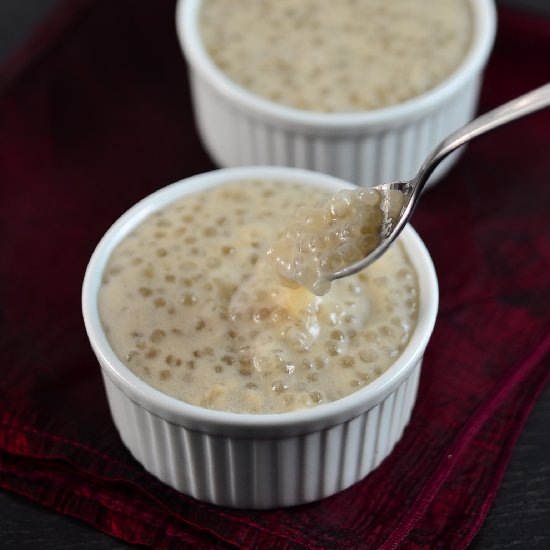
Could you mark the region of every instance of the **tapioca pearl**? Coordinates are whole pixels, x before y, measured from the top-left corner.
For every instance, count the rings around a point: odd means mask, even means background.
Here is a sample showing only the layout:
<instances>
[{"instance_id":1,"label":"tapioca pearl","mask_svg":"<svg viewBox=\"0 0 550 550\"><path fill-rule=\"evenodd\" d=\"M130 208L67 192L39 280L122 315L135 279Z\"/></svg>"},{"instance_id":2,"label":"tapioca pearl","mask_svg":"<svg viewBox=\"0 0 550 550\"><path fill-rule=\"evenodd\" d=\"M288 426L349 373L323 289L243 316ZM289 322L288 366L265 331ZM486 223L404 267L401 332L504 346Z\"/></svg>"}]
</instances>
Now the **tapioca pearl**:
<instances>
[{"instance_id":1,"label":"tapioca pearl","mask_svg":"<svg viewBox=\"0 0 550 550\"><path fill-rule=\"evenodd\" d=\"M278 396L282 401L283 406L285 410L289 411L294 409L295 408L296 396L294 392L286 392L284 393L278 395Z\"/></svg>"},{"instance_id":2,"label":"tapioca pearl","mask_svg":"<svg viewBox=\"0 0 550 550\"><path fill-rule=\"evenodd\" d=\"M409 314L412 315L417 312L418 306L417 302L414 298L410 298L405 301L405 306Z\"/></svg>"},{"instance_id":3,"label":"tapioca pearl","mask_svg":"<svg viewBox=\"0 0 550 550\"><path fill-rule=\"evenodd\" d=\"M307 375L307 381L313 383L313 382L317 382L319 379L319 373L317 372L312 372Z\"/></svg>"},{"instance_id":4,"label":"tapioca pearl","mask_svg":"<svg viewBox=\"0 0 550 550\"><path fill-rule=\"evenodd\" d=\"M275 371L281 374L288 375L293 374L296 370L296 366L295 362L289 359L287 354L281 351L277 351L279 352L275 352L274 357L273 363L275 367Z\"/></svg>"},{"instance_id":5,"label":"tapioca pearl","mask_svg":"<svg viewBox=\"0 0 550 550\"><path fill-rule=\"evenodd\" d=\"M357 201L366 206L377 206L380 202L381 196L379 191L375 189L369 188L359 188L355 190L354 197Z\"/></svg>"},{"instance_id":6,"label":"tapioca pearl","mask_svg":"<svg viewBox=\"0 0 550 550\"><path fill-rule=\"evenodd\" d=\"M375 330L369 329L370 330L366 330L363 334L363 340L369 343L378 343L379 341L379 336Z\"/></svg>"},{"instance_id":7,"label":"tapioca pearl","mask_svg":"<svg viewBox=\"0 0 550 550\"><path fill-rule=\"evenodd\" d=\"M281 323L291 321L292 317L290 313L286 308L282 307L276 307L271 314L271 320L275 323Z\"/></svg>"},{"instance_id":8,"label":"tapioca pearl","mask_svg":"<svg viewBox=\"0 0 550 550\"><path fill-rule=\"evenodd\" d=\"M342 190L335 194L329 199L328 208L330 213L335 220L344 220L353 216L354 212L353 208L354 198L354 192L351 190Z\"/></svg>"},{"instance_id":9,"label":"tapioca pearl","mask_svg":"<svg viewBox=\"0 0 550 550\"><path fill-rule=\"evenodd\" d=\"M226 388L220 385L215 385L207 390L204 395L203 400L204 406L210 407L214 405L216 401L222 398L226 393Z\"/></svg>"},{"instance_id":10,"label":"tapioca pearl","mask_svg":"<svg viewBox=\"0 0 550 550\"><path fill-rule=\"evenodd\" d=\"M301 206L296 210L295 219L301 220L305 230L311 232L315 232L321 229L325 226L327 221L326 214L319 209L306 206Z\"/></svg>"},{"instance_id":11,"label":"tapioca pearl","mask_svg":"<svg viewBox=\"0 0 550 550\"><path fill-rule=\"evenodd\" d=\"M344 347L341 343L333 341L328 341L324 343L324 347L328 355L332 357L342 354L344 351Z\"/></svg>"},{"instance_id":12,"label":"tapioca pearl","mask_svg":"<svg viewBox=\"0 0 550 550\"><path fill-rule=\"evenodd\" d=\"M384 338L390 338L394 335L394 331L390 326L386 325L383 325L377 328L380 335Z\"/></svg>"},{"instance_id":13,"label":"tapioca pearl","mask_svg":"<svg viewBox=\"0 0 550 550\"><path fill-rule=\"evenodd\" d=\"M315 258L319 258L322 253L326 251L329 246L329 244L323 236L318 233L313 233L307 236L307 239L304 239L304 245L305 249L310 251Z\"/></svg>"},{"instance_id":14,"label":"tapioca pearl","mask_svg":"<svg viewBox=\"0 0 550 550\"><path fill-rule=\"evenodd\" d=\"M139 351L135 350L131 350L127 352L126 356L126 360L129 362L133 361L134 360L138 357L140 356Z\"/></svg>"},{"instance_id":15,"label":"tapioca pearl","mask_svg":"<svg viewBox=\"0 0 550 550\"><path fill-rule=\"evenodd\" d=\"M213 348L209 346L204 346L200 351L200 355L195 355L198 357L214 357L215 353L214 349Z\"/></svg>"},{"instance_id":16,"label":"tapioca pearl","mask_svg":"<svg viewBox=\"0 0 550 550\"><path fill-rule=\"evenodd\" d=\"M168 354L165 358L165 362L168 366L173 367L177 367L181 366L183 362L182 362L181 358L178 357L171 354Z\"/></svg>"},{"instance_id":17,"label":"tapioca pearl","mask_svg":"<svg viewBox=\"0 0 550 550\"><path fill-rule=\"evenodd\" d=\"M153 279L155 276L155 270L151 264L149 264L143 268L141 272L142 276L147 279Z\"/></svg>"},{"instance_id":18,"label":"tapioca pearl","mask_svg":"<svg viewBox=\"0 0 550 550\"><path fill-rule=\"evenodd\" d=\"M355 222L351 222L349 223L345 223L335 229L335 233L338 237L341 244L346 243L350 241L352 242L358 239L361 235L361 225Z\"/></svg>"},{"instance_id":19,"label":"tapioca pearl","mask_svg":"<svg viewBox=\"0 0 550 550\"><path fill-rule=\"evenodd\" d=\"M338 253L341 259L341 263L344 265L349 265L358 261L364 257L364 252L356 245L357 241L352 242L347 242L340 245L338 249Z\"/></svg>"},{"instance_id":20,"label":"tapioca pearl","mask_svg":"<svg viewBox=\"0 0 550 550\"><path fill-rule=\"evenodd\" d=\"M323 394L319 391L313 391L309 393L309 396L313 404L319 404L322 400L323 402Z\"/></svg>"},{"instance_id":21,"label":"tapioca pearl","mask_svg":"<svg viewBox=\"0 0 550 550\"><path fill-rule=\"evenodd\" d=\"M409 317L401 315L397 315L390 319L390 323L394 329L400 333L408 333L411 328L411 321Z\"/></svg>"},{"instance_id":22,"label":"tapioca pearl","mask_svg":"<svg viewBox=\"0 0 550 550\"><path fill-rule=\"evenodd\" d=\"M308 262L295 272L294 278L297 283L305 288L313 288L317 286L319 278L319 272L313 262Z\"/></svg>"},{"instance_id":23,"label":"tapioca pearl","mask_svg":"<svg viewBox=\"0 0 550 550\"><path fill-rule=\"evenodd\" d=\"M327 225L327 230L323 236L325 243L325 250L328 251L335 250L341 242L337 229L331 224Z\"/></svg>"},{"instance_id":24,"label":"tapioca pearl","mask_svg":"<svg viewBox=\"0 0 550 550\"><path fill-rule=\"evenodd\" d=\"M277 362L274 358L267 355L259 354L254 354L251 360L251 364L253 367L255 372L259 373L263 376L269 377L270 376L277 371Z\"/></svg>"},{"instance_id":25,"label":"tapioca pearl","mask_svg":"<svg viewBox=\"0 0 550 550\"><path fill-rule=\"evenodd\" d=\"M158 308L162 308L166 306L167 303L165 299L161 297L155 297L153 301L154 305Z\"/></svg>"},{"instance_id":26,"label":"tapioca pearl","mask_svg":"<svg viewBox=\"0 0 550 550\"><path fill-rule=\"evenodd\" d=\"M275 380L271 385L271 390L276 393L279 394L283 393L288 391L289 387L288 384L283 381L279 380Z\"/></svg>"},{"instance_id":27,"label":"tapioca pearl","mask_svg":"<svg viewBox=\"0 0 550 550\"><path fill-rule=\"evenodd\" d=\"M239 362L246 361L249 363L252 363L252 359L253 351L250 345L247 345L240 347L237 352L237 357L239 361Z\"/></svg>"},{"instance_id":28,"label":"tapioca pearl","mask_svg":"<svg viewBox=\"0 0 550 550\"><path fill-rule=\"evenodd\" d=\"M359 352L359 357L362 362L367 363L373 363L378 360L379 356L377 352L372 349L364 349Z\"/></svg>"},{"instance_id":29,"label":"tapioca pearl","mask_svg":"<svg viewBox=\"0 0 550 550\"><path fill-rule=\"evenodd\" d=\"M196 304L199 300L198 296L195 292L189 291L188 292L184 292L179 295L177 301L181 304L185 306L192 306Z\"/></svg>"},{"instance_id":30,"label":"tapioca pearl","mask_svg":"<svg viewBox=\"0 0 550 550\"><path fill-rule=\"evenodd\" d=\"M221 362L227 366L230 366L235 364L236 358L234 355L230 355L226 354L221 357Z\"/></svg>"},{"instance_id":31,"label":"tapioca pearl","mask_svg":"<svg viewBox=\"0 0 550 550\"><path fill-rule=\"evenodd\" d=\"M139 337L137 337L134 342L136 348L141 351L145 350L147 346L147 342L143 339Z\"/></svg>"},{"instance_id":32,"label":"tapioca pearl","mask_svg":"<svg viewBox=\"0 0 550 550\"><path fill-rule=\"evenodd\" d=\"M196 360L192 359L187 359L184 364L186 368L190 370L194 370L196 367Z\"/></svg>"},{"instance_id":33,"label":"tapioca pearl","mask_svg":"<svg viewBox=\"0 0 550 550\"><path fill-rule=\"evenodd\" d=\"M311 372L315 369L315 365L313 360L309 358L304 358L306 359L301 359L297 364L297 368L302 372Z\"/></svg>"},{"instance_id":34,"label":"tapioca pearl","mask_svg":"<svg viewBox=\"0 0 550 550\"><path fill-rule=\"evenodd\" d=\"M161 216L159 216L159 218L155 225L158 227L163 227L161 228L169 227L173 225L173 222Z\"/></svg>"},{"instance_id":35,"label":"tapioca pearl","mask_svg":"<svg viewBox=\"0 0 550 550\"><path fill-rule=\"evenodd\" d=\"M318 326L327 328L332 327L339 326L335 313L328 303L322 301L317 308L317 324Z\"/></svg>"},{"instance_id":36,"label":"tapioca pearl","mask_svg":"<svg viewBox=\"0 0 550 550\"><path fill-rule=\"evenodd\" d=\"M157 328L152 331L149 338L152 343L159 343L166 337L166 333L164 330L160 329Z\"/></svg>"},{"instance_id":37,"label":"tapioca pearl","mask_svg":"<svg viewBox=\"0 0 550 550\"><path fill-rule=\"evenodd\" d=\"M305 353L311 349L311 345L308 338L307 334L294 326L289 326L284 328L281 332L284 341L288 343L292 350L298 353Z\"/></svg>"},{"instance_id":38,"label":"tapioca pearl","mask_svg":"<svg viewBox=\"0 0 550 550\"><path fill-rule=\"evenodd\" d=\"M348 356L344 356L339 359L339 364L342 368L346 369L350 369L354 367L356 364L355 360L352 356L346 355Z\"/></svg>"},{"instance_id":39,"label":"tapioca pearl","mask_svg":"<svg viewBox=\"0 0 550 550\"><path fill-rule=\"evenodd\" d=\"M403 281L412 282L415 280L415 276L412 270L408 268L401 268L397 271L396 275L397 279ZM410 287L413 288L415 287Z\"/></svg>"},{"instance_id":40,"label":"tapioca pearl","mask_svg":"<svg viewBox=\"0 0 550 550\"><path fill-rule=\"evenodd\" d=\"M358 324L358 319L356 315L348 313L349 314L344 314L342 317L343 322L347 325L354 325ZM352 305L353 307L354 303L348 303L347 305L351 307Z\"/></svg>"},{"instance_id":41,"label":"tapioca pearl","mask_svg":"<svg viewBox=\"0 0 550 550\"><path fill-rule=\"evenodd\" d=\"M206 226L202 231L202 235L207 238L211 238L217 236L218 234L218 230L216 227L212 226Z\"/></svg>"},{"instance_id":42,"label":"tapioca pearl","mask_svg":"<svg viewBox=\"0 0 550 550\"><path fill-rule=\"evenodd\" d=\"M229 315L225 307L221 306L219 311L218 312L218 320L226 325L228 321L229 323Z\"/></svg>"},{"instance_id":43,"label":"tapioca pearl","mask_svg":"<svg viewBox=\"0 0 550 550\"><path fill-rule=\"evenodd\" d=\"M110 267L106 270L107 279L108 278L113 277L120 274L124 269L124 266L120 265L114 265Z\"/></svg>"},{"instance_id":44,"label":"tapioca pearl","mask_svg":"<svg viewBox=\"0 0 550 550\"><path fill-rule=\"evenodd\" d=\"M365 384L367 384L374 380L372 372L358 369L357 371L356 369L356 376Z\"/></svg>"},{"instance_id":45,"label":"tapioca pearl","mask_svg":"<svg viewBox=\"0 0 550 550\"><path fill-rule=\"evenodd\" d=\"M298 394L298 401L302 407L307 408L311 408L318 404L320 402L318 401L314 401L311 396L309 392L306 392L302 393L302 392Z\"/></svg>"},{"instance_id":46,"label":"tapioca pearl","mask_svg":"<svg viewBox=\"0 0 550 550\"><path fill-rule=\"evenodd\" d=\"M257 323L262 323L266 321L270 321L271 317L272 309L271 309L267 307L261 307L253 313L253 320Z\"/></svg>"}]
</instances>

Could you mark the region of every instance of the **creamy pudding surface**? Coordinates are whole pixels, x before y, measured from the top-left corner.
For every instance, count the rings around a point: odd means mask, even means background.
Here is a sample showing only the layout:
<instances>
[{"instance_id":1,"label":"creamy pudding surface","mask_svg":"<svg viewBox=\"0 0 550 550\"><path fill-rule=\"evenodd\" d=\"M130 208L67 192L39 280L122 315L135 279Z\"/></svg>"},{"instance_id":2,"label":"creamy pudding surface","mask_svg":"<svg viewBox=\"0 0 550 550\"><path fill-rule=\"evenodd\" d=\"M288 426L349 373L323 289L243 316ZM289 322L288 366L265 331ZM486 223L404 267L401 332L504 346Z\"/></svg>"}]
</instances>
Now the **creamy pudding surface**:
<instances>
[{"instance_id":1,"label":"creamy pudding surface","mask_svg":"<svg viewBox=\"0 0 550 550\"><path fill-rule=\"evenodd\" d=\"M281 237L299 207L310 206L329 197L328 192L289 182L245 179L187 196L148 217L116 247L105 270L98 298L101 321L114 351L127 367L148 384L182 401L207 408L242 413L275 413L311 407L338 399L368 384L394 363L409 339L415 325L418 307L418 287L416 274L399 240L377 261L359 274L333 282L329 293L319 297L303 287L285 286L265 251Z\"/></svg>"},{"instance_id":2,"label":"creamy pudding surface","mask_svg":"<svg viewBox=\"0 0 550 550\"><path fill-rule=\"evenodd\" d=\"M370 110L397 104L432 89L452 73L464 59L472 38L472 19L468 0L203 0L199 23L205 48L217 66L234 81L250 91L269 100L299 109L323 112L350 112Z\"/></svg>"}]
</instances>

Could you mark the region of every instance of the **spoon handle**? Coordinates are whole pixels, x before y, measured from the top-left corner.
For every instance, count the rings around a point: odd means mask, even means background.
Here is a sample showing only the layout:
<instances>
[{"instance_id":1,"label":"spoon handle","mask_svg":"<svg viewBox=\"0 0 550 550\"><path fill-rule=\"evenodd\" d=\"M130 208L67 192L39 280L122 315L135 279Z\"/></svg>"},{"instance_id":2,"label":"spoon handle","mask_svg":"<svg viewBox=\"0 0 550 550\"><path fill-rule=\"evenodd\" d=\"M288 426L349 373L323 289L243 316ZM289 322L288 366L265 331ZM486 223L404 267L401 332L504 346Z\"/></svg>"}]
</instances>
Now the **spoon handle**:
<instances>
[{"instance_id":1,"label":"spoon handle","mask_svg":"<svg viewBox=\"0 0 550 550\"><path fill-rule=\"evenodd\" d=\"M478 117L452 133L437 145L428 156L414 178L409 181L395 182L379 186L377 188L397 189L403 192L406 198L405 205L397 222L374 249L362 259L350 265L344 267L332 274L332 280L344 277L358 272L380 257L394 241L408 222L417 203L424 185L433 171L444 158L459 147L473 139L505 124L544 108L550 106L550 82L506 103Z\"/></svg>"},{"instance_id":2,"label":"spoon handle","mask_svg":"<svg viewBox=\"0 0 550 550\"><path fill-rule=\"evenodd\" d=\"M421 191L428 178L439 163L454 150L473 139L503 125L544 108L550 106L550 83L547 83L492 110L478 117L449 135L431 152L422 165L417 175L412 182L415 187L416 195Z\"/></svg>"}]
</instances>

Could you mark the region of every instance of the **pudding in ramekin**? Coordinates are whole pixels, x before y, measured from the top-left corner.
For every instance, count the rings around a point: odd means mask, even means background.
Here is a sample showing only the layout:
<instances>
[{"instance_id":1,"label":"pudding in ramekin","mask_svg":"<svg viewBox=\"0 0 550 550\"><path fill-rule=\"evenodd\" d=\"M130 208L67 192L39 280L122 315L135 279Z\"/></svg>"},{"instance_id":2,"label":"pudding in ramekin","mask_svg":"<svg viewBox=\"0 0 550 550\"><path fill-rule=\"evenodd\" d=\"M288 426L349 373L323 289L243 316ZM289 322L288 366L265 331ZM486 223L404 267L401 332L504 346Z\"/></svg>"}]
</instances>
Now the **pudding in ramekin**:
<instances>
[{"instance_id":1,"label":"pudding in ramekin","mask_svg":"<svg viewBox=\"0 0 550 550\"><path fill-rule=\"evenodd\" d=\"M272 36L262 31L261 6L269 14L279 5L283 11L288 2L277 3L255 2L258 14L251 10L239 11L243 23L226 16L228 23L249 25L239 33L215 24L211 33L201 32L203 9L224 1L180 0L176 14L178 36L189 65L195 113L202 141L214 160L223 167L262 164L301 167L328 173L364 186L411 178L432 148L447 135L470 120L475 112L483 70L492 48L496 24L493 0L433 0L432 8L426 10L426 1L365 3L361 9L366 10L371 3L381 12L387 28L369 31L368 20L336 17L332 12L345 3L328 2L296 3L293 12L282 18L280 36L292 35L286 20L295 22L293 40L277 40L277 32ZM350 58L349 49L363 38L379 41L351 63L365 68L345 73L345 59ZM425 10L429 33L408 24L409 17L404 6L417 5L416 17ZM264 50L250 52L259 42L253 38L256 30L279 55L270 57ZM445 172L456 157L451 157L432 177L432 183ZM410 51L405 45L419 43L411 60L407 61ZM450 2L454 12L437 11ZM397 86L399 74L406 70L402 80L407 85ZM321 55L319 41L331 53ZM230 61L242 51L242 63ZM458 44L447 56L448 42ZM459 18L461 8L467 7L467 15ZM329 11L325 18L318 15L322 8ZM422 43L422 33L433 40ZM315 28L327 21L327 29ZM391 10L402 10L398 18ZM393 73L385 70L395 66Z\"/></svg>"},{"instance_id":2,"label":"pudding in ramekin","mask_svg":"<svg viewBox=\"0 0 550 550\"><path fill-rule=\"evenodd\" d=\"M298 289L278 289L270 278L259 279L269 291L238 298L240 289L246 289L270 239L276 239L299 204L354 186L329 176L301 170L272 167L250 167L215 171L173 184L144 199L120 218L105 235L90 260L83 287L83 310L88 335L101 366L113 418L123 440L135 457L154 475L184 493L215 504L252 508L268 508L298 504L326 497L357 482L379 464L400 437L410 417L415 398L422 357L433 328L438 303L437 282L430 256L410 226L386 256L356 277L340 281L322 298Z\"/></svg>"}]
</instances>

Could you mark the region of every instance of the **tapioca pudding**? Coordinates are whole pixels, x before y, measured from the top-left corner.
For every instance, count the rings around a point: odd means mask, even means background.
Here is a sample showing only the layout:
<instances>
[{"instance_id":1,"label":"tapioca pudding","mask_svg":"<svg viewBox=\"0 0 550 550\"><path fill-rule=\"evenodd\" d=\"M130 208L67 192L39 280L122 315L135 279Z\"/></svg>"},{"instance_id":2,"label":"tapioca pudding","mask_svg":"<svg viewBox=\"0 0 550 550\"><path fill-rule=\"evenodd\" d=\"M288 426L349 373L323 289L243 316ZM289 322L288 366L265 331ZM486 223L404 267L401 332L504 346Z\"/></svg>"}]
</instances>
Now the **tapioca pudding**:
<instances>
[{"instance_id":1,"label":"tapioca pudding","mask_svg":"<svg viewBox=\"0 0 550 550\"><path fill-rule=\"evenodd\" d=\"M455 71L465 57L472 40L472 16L468 0L203 0L200 17L200 29L205 48L215 64L235 82L257 95L275 102L300 109L323 112L350 112L370 110L396 104L419 95L433 88Z\"/></svg>"},{"instance_id":2,"label":"tapioca pudding","mask_svg":"<svg viewBox=\"0 0 550 550\"><path fill-rule=\"evenodd\" d=\"M102 322L113 350L129 369L152 386L187 403L231 412L274 413L315 406L339 399L363 387L385 371L398 358L415 328L419 297L416 274L399 240L383 257L361 273L332 283L331 291L319 297L302 286L285 286L265 251L280 238L299 207L314 205L328 197L327 191L281 181L243 180L188 195L148 217L118 245L110 257L99 293L99 309Z\"/></svg>"},{"instance_id":3,"label":"tapioca pudding","mask_svg":"<svg viewBox=\"0 0 550 550\"><path fill-rule=\"evenodd\" d=\"M391 233L404 204L405 196L402 191L395 189L357 188L353 190L342 190L313 206L304 206L297 210L295 218L287 226L282 236L268 251L268 255L282 280L283 284L303 286L315 294L320 295L326 294L330 289L332 276L335 272L364 258L377 247L383 237Z\"/></svg>"}]
</instances>

